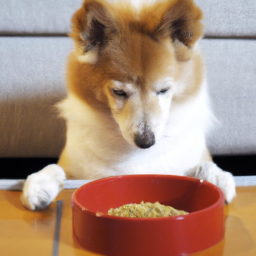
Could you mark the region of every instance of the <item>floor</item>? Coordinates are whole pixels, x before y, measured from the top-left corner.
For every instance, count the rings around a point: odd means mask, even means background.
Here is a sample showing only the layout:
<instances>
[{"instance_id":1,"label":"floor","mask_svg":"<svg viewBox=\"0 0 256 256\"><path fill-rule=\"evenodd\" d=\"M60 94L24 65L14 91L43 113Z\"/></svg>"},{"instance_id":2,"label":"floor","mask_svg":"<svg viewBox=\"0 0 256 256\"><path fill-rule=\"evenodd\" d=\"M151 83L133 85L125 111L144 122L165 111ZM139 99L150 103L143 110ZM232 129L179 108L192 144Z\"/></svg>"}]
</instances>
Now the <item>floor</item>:
<instances>
[{"instance_id":1,"label":"floor","mask_svg":"<svg viewBox=\"0 0 256 256\"><path fill-rule=\"evenodd\" d=\"M71 196L74 190L65 189L46 210L39 212L31 212L23 208L19 200L21 191L12 191L0 190L0 255L8 256L19 255L55 256L59 255L64 256L96 256L92 252L87 252L74 242L72 238L72 221ZM194 256L256 256L256 185L249 187L237 187L237 196L231 204L225 207L226 221L226 232L224 240L217 245L205 251L194 254Z\"/></svg>"}]
</instances>

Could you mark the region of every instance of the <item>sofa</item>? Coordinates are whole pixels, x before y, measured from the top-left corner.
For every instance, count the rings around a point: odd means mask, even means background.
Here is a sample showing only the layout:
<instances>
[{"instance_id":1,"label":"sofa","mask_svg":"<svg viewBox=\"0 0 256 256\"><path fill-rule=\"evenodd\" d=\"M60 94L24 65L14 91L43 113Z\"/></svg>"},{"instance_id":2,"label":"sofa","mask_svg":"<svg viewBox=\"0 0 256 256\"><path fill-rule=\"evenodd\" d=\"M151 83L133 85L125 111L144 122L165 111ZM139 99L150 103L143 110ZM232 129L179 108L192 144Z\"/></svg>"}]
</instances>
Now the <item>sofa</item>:
<instances>
[{"instance_id":1,"label":"sofa","mask_svg":"<svg viewBox=\"0 0 256 256\"><path fill-rule=\"evenodd\" d=\"M65 142L65 124L54 107L56 103L65 97L65 73L66 59L73 46L73 42L67 35L70 31L70 19L75 10L80 7L82 0L22 0L0 0L0 145L0 178L22 178L49 163L56 162ZM242 0L231 1L225 0L196 0L197 4L201 7L204 13L205 36L201 41L207 67L207 76L213 111L220 122L208 137L208 144L211 152L219 165L237 175L251 175L256 173L256 44L256 1Z\"/></svg>"}]
</instances>

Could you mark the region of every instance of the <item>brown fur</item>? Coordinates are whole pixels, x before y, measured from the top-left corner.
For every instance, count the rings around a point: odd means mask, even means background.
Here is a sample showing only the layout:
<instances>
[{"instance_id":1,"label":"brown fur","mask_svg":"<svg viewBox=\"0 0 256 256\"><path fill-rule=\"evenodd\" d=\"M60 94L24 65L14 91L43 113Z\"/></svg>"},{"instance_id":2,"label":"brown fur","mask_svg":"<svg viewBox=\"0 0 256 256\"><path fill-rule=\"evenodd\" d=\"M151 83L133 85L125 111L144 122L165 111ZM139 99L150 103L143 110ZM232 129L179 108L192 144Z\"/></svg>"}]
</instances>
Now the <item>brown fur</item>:
<instances>
[{"instance_id":1,"label":"brown fur","mask_svg":"<svg viewBox=\"0 0 256 256\"><path fill-rule=\"evenodd\" d=\"M91 50L95 50L98 56L96 64L79 63L74 53L70 54L68 69L68 89L87 102L94 107L109 110L108 97L109 90L110 85L108 81L113 80L136 83L142 90L158 78L168 75L174 76L176 80L181 79L186 74L187 66L191 64L190 59L194 63L192 68L195 75L191 80L185 91L180 95L174 95L174 101L183 101L197 93L199 85L202 79L201 75L202 63L200 56L194 54L191 48L202 34L202 26L200 22L202 18L202 13L192 0L169 0L149 6L145 6L140 13L136 13L131 6L122 2L113 6L103 0L86 0L83 5L74 15L72 19L72 33L70 36L74 39L78 53L83 54ZM171 64L172 70L166 69Z\"/></svg>"}]
</instances>

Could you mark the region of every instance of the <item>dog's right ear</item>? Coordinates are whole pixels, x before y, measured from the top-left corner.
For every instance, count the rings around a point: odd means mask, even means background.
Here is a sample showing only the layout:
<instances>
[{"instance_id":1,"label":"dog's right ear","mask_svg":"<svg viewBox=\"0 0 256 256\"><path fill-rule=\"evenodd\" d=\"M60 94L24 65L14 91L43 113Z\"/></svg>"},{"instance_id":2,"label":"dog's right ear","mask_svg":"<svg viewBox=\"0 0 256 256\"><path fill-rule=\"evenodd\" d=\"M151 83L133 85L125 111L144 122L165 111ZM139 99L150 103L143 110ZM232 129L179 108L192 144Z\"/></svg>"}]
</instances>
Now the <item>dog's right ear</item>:
<instances>
[{"instance_id":1,"label":"dog's right ear","mask_svg":"<svg viewBox=\"0 0 256 256\"><path fill-rule=\"evenodd\" d=\"M92 64L96 62L98 58L99 51L105 46L112 35L116 33L117 27L115 20L113 16L113 12L110 5L106 1L102 0L85 0L82 7L74 14L71 21L72 23L72 33L68 35L74 39L76 46L76 52L78 56L78 60L83 63L88 63Z\"/></svg>"}]
</instances>

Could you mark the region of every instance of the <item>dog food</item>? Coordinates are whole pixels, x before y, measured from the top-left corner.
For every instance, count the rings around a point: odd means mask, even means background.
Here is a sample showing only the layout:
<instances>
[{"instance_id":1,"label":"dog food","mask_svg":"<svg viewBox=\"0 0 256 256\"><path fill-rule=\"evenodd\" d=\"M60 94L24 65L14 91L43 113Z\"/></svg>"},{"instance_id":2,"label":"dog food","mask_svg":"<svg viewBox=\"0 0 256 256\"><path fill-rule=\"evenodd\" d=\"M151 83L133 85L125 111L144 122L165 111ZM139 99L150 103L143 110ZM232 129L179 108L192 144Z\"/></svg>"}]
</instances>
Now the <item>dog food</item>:
<instances>
[{"instance_id":1,"label":"dog food","mask_svg":"<svg viewBox=\"0 0 256 256\"><path fill-rule=\"evenodd\" d=\"M181 210L174 209L173 207L169 206L162 205L158 202L152 203L148 202L144 203L143 201L139 204L127 204L122 206L118 208L111 208L108 212L109 215L116 216L126 217L137 218L150 218L165 217L172 216L185 215L189 213Z\"/></svg>"}]
</instances>

